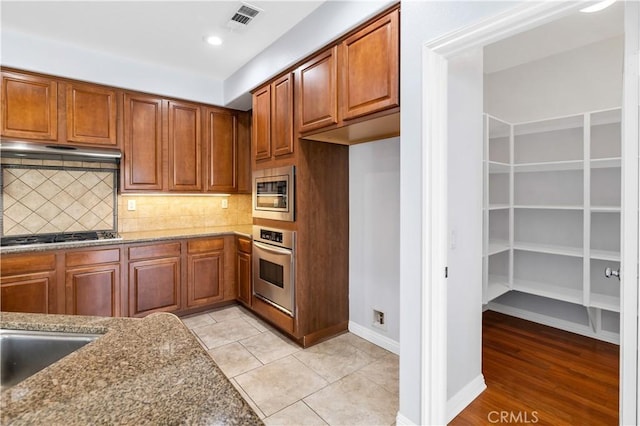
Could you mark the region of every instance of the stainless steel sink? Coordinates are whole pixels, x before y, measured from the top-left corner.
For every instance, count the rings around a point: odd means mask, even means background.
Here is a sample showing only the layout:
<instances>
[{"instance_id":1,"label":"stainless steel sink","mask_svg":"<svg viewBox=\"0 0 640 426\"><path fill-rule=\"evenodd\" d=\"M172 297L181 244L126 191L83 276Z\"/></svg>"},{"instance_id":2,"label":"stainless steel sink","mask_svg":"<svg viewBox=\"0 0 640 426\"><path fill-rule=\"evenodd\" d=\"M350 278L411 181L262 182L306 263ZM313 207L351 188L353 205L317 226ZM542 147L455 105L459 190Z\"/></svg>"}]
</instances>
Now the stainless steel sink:
<instances>
[{"instance_id":1,"label":"stainless steel sink","mask_svg":"<svg viewBox=\"0 0 640 426\"><path fill-rule=\"evenodd\" d=\"M98 338L100 335L59 332L45 332L18 330L11 330L1 329L0 334L0 389L4 390L9 388Z\"/></svg>"}]
</instances>

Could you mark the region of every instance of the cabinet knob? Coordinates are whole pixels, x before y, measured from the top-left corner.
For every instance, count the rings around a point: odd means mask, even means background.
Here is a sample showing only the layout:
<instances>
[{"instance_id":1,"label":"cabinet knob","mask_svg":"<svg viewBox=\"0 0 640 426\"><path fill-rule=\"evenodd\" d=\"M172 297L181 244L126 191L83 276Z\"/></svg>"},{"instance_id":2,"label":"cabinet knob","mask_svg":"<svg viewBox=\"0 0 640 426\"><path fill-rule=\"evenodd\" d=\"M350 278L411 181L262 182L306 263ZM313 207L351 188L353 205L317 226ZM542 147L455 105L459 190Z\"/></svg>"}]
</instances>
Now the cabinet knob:
<instances>
[{"instance_id":1,"label":"cabinet knob","mask_svg":"<svg viewBox=\"0 0 640 426\"><path fill-rule=\"evenodd\" d=\"M611 278L612 276L617 277L620 281L620 269L614 270L610 267L606 267L608 268L605 268L605 277L607 278Z\"/></svg>"}]
</instances>

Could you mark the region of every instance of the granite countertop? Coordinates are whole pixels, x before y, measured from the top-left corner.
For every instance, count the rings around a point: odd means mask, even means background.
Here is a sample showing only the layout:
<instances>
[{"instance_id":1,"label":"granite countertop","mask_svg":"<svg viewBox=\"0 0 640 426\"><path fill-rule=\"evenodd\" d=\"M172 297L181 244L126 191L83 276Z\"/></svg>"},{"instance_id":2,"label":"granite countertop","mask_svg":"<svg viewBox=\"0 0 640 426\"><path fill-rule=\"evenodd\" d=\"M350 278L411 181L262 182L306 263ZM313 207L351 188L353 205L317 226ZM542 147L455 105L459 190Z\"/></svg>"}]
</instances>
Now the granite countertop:
<instances>
[{"instance_id":1,"label":"granite countertop","mask_svg":"<svg viewBox=\"0 0 640 426\"><path fill-rule=\"evenodd\" d=\"M46 424L82 425L93 424L190 424L199 425L214 424L263 425L261 421L190 332L175 315L164 313L153 314L141 319L12 313L0 313L1 329L13 329L104 334L96 340L0 394L0 408L2 424L21 425Z\"/></svg>"},{"instance_id":2,"label":"granite countertop","mask_svg":"<svg viewBox=\"0 0 640 426\"><path fill-rule=\"evenodd\" d=\"M99 240L42 244L27 245L21 246L9 246L0 248L0 254L35 252L63 249L70 249L127 243L130 244L134 243L155 242L166 240L173 240L187 238L212 237L231 234L243 236L251 238L252 232L252 224L245 224L243 225L206 227L164 230L145 231L141 232L128 232L120 233L120 239Z\"/></svg>"}]
</instances>

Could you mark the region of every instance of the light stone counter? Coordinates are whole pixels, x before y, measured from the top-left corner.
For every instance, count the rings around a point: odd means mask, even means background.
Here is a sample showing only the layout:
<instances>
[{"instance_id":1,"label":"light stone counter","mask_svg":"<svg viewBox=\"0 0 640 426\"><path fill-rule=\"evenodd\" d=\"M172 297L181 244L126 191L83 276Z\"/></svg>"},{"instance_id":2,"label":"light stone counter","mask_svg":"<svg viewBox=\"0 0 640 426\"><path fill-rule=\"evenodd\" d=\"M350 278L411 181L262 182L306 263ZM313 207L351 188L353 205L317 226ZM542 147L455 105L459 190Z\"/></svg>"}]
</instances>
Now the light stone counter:
<instances>
[{"instance_id":1,"label":"light stone counter","mask_svg":"<svg viewBox=\"0 0 640 426\"><path fill-rule=\"evenodd\" d=\"M225 425L263 425L261 421L190 332L175 315L164 313L153 314L141 319L11 313L0 313L0 326L4 329L14 329L104 334L99 338L13 387L2 392L0 403L2 425L86 425L107 424L130 425L154 424Z\"/></svg>"}]
</instances>

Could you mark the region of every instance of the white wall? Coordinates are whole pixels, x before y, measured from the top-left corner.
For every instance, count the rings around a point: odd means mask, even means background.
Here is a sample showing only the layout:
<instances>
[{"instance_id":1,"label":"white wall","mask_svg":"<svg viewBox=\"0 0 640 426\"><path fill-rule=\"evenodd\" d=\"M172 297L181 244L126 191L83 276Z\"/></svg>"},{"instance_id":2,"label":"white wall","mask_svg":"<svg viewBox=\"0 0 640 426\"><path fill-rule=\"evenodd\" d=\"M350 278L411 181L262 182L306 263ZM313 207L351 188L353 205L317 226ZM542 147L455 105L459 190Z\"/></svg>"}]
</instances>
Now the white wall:
<instances>
[{"instance_id":1,"label":"white wall","mask_svg":"<svg viewBox=\"0 0 640 426\"><path fill-rule=\"evenodd\" d=\"M249 91L305 57L393 4L394 0L379 0L375 1L328 1L323 4L266 49L224 81L224 96L225 104L233 108L244 109L251 109L251 98Z\"/></svg>"},{"instance_id":2,"label":"white wall","mask_svg":"<svg viewBox=\"0 0 640 426\"><path fill-rule=\"evenodd\" d=\"M619 36L508 69L485 75L485 112L512 123L573 114L589 111L617 107L621 106L623 49L623 36Z\"/></svg>"},{"instance_id":3,"label":"white wall","mask_svg":"<svg viewBox=\"0 0 640 426\"><path fill-rule=\"evenodd\" d=\"M477 395L478 388L469 388L476 380L483 385L482 370L482 207L483 185L482 179L483 133L482 113L483 103L482 83L483 79L483 60L482 49L476 49L449 60L449 73L448 103L449 112L448 135L448 215L449 237L448 263L449 273L447 284L447 397L449 401L448 414L451 419Z\"/></svg>"},{"instance_id":4,"label":"white wall","mask_svg":"<svg viewBox=\"0 0 640 426\"><path fill-rule=\"evenodd\" d=\"M396 353L399 353L399 289L400 167L400 137L355 145L349 148L349 301L350 331L384 347ZM381 329L373 326L373 308L385 313L386 329Z\"/></svg>"},{"instance_id":5,"label":"white wall","mask_svg":"<svg viewBox=\"0 0 640 426\"><path fill-rule=\"evenodd\" d=\"M421 289L423 273L422 268L422 191L421 178L423 174L422 153L422 84L423 76L421 51L424 43L512 7L517 6L519 2L484 2L464 1L450 2L408 1L402 3L401 20L401 101L402 105L401 124L401 161L400 263L400 409L398 417L398 424L421 424L422 404L429 404L421 395L421 352L429 342L421 342L421 325L422 319L421 300L422 294Z\"/></svg>"},{"instance_id":6,"label":"white wall","mask_svg":"<svg viewBox=\"0 0 640 426\"><path fill-rule=\"evenodd\" d=\"M222 82L201 74L187 73L181 70L160 67L154 64L139 62L93 50L83 48L70 44L50 40L3 29L1 35L1 64L5 66L108 85L123 88L217 105L223 105L223 89Z\"/></svg>"}]
</instances>

